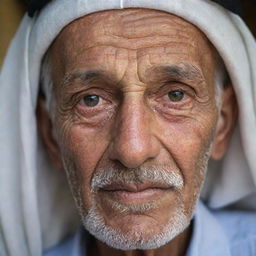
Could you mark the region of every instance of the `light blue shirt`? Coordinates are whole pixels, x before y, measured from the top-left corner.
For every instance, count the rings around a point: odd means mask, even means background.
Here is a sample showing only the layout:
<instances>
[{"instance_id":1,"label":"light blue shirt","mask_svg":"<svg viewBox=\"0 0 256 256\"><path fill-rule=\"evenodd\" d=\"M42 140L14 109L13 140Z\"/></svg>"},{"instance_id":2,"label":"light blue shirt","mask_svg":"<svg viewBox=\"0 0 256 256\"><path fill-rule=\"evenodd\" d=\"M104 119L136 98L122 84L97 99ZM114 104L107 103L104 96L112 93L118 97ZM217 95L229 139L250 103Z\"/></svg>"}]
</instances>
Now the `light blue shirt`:
<instances>
[{"instance_id":1,"label":"light blue shirt","mask_svg":"<svg viewBox=\"0 0 256 256\"><path fill-rule=\"evenodd\" d=\"M186 256L256 256L256 213L249 212L229 211L225 211L221 210L211 211L202 203L200 201L197 205L196 211L193 222L193 232L192 237ZM86 249L91 239L89 234L80 230L72 237L64 241L59 245L47 251L43 256L86 256Z\"/></svg>"}]
</instances>

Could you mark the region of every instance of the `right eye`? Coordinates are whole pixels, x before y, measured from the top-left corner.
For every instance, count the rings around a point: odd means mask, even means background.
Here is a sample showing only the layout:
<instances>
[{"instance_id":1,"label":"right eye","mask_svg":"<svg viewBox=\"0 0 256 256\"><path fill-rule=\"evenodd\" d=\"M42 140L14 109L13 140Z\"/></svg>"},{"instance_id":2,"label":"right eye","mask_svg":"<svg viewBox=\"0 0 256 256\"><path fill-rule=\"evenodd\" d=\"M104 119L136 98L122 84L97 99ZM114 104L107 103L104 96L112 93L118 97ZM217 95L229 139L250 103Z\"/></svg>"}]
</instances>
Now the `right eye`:
<instances>
[{"instance_id":1,"label":"right eye","mask_svg":"<svg viewBox=\"0 0 256 256\"><path fill-rule=\"evenodd\" d=\"M85 96L81 99L80 104L87 107L95 107L100 104L101 100L100 96L96 95L89 95Z\"/></svg>"},{"instance_id":2,"label":"right eye","mask_svg":"<svg viewBox=\"0 0 256 256\"><path fill-rule=\"evenodd\" d=\"M184 96L185 96L183 91L179 90L172 90L174 91L170 91L168 94L168 97L170 101L175 102L179 102L183 100Z\"/></svg>"}]
</instances>

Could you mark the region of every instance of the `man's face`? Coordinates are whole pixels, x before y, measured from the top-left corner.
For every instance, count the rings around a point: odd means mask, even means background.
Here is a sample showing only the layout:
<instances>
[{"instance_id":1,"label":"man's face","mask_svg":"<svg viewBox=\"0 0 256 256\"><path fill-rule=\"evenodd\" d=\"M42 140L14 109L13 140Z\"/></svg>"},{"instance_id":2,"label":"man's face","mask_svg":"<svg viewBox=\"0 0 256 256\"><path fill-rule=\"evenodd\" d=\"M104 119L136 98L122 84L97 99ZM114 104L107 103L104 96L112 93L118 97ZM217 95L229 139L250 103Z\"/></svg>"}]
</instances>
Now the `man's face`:
<instances>
[{"instance_id":1,"label":"man's face","mask_svg":"<svg viewBox=\"0 0 256 256\"><path fill-rule=\"evenodd\" d=\"M75 21L63 29L51 48L51 60L56 101L55 118L53 123L57 141L77 205L87 228L98 238L111 246L123 249L150 248L159 247L183 231L189 224L205 175L205 169L214 137L218 113L215 102L214 75L216 66L214 50L204 35L193 25L175 16L162 12L150 10L135 9L133 10L115 10L92 14Z\"/></svg>"}]
</instances>

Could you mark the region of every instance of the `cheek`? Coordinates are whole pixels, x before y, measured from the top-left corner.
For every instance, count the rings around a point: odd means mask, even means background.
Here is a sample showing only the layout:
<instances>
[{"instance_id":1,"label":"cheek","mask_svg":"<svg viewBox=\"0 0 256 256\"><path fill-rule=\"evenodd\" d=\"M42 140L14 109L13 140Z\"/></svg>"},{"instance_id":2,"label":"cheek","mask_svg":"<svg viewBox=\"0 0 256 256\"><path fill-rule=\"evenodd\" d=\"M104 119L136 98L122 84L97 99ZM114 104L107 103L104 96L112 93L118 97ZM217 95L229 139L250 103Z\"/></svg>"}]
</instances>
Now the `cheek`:
<instances>
[{"instance_id":1,"label":"cheek","mask_svg":"<svg viewBox=\"0 0 256 256\"><path fill-rule=\"evenodd\" d=\"M171 156L177 160L177 164L181 165L193 167L193 163L196 163L204 154L204 153L209 147L213 138L215 127L214 123L207 123L204 125L200 122L193 120L184 121L177 123L165 124L165 128L161 132L161 141L165 144L169 151Z\"/></svg>"},{"instance_id":2,"label":"cheek","mask_svg":"<svg viewBox=\"0 0 256 256\"><path fill-rule=\"evenodd\" d=\"M88 202L90 195L90 183L95 170L103 155L108 144L105 136L106 132L87 128L81 125L70 125L69 128L66 124L65 128L67 129L63 132L60 128L60 133L65 134L65 136L60 139L61 143L60 144L61 152L64 164L67 169L69 168L73 170L66 170L68 173L72 171L74 176L73 180L76 179L83 191L82 194L85 195L85 202Z\"/></svg>"},{"instance_id":3,"label":"cheek","mask_svg":"<svg viewBox=\"0 0 256 256\"><path fill-rule=\"evenodd\" d=\"M184 188L182 196L184 197L184 201L188 203L188 205L192 203L190 202L195 200L198 194L204 181L205 175L204 171L206 166L205 166L209 158L209 152L211 144L213 140L214 133L215 127L215 120L213 117L212 122L206 121L207 122L202 122L195 120L190 120L186 122L182 122L173 124L165 124L165 128L161 133L161 140L164 145L169 152L169 155L178 167L180 170L184 180Z\"/></svg>"},{"instance_id":4,"label":"cheek","mask_svg":"<svg viewBox=\"0 0 256 256\"><path fill-rule=\"evenodd\" d=\"M100 159L105 149L106 142L104 143L105 140L100 132L94 131L84 128L80 126L75 126L70 129L68 138L66 141L65 146L67 150L72 156L74 160L80 163L80 168L83 170L91 169L95 169L95 167Z\"/></svg>"}]
</instances>

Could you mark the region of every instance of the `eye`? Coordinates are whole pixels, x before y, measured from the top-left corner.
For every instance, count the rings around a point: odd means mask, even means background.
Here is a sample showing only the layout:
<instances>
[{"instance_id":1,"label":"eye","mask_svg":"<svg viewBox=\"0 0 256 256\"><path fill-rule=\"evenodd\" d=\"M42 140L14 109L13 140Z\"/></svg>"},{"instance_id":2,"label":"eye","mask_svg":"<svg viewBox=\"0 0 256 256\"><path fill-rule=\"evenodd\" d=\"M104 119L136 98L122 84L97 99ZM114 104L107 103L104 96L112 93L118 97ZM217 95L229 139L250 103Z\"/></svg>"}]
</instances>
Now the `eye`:
<instances>
[{"instance_id":1,"label":"eye","mask_svg":"<svg viewBox=\"0 0 256 256\"><path fill-rule=\"evenodd\" d=\"M183 100L184 96L185 96L183 91L179 90L176 90L169 92L168 95L169 100L173 102L178 102L182 100Z\"/></svg>"},{"instance_id":2,"label":"eye","mask_svg":"<svg viewBox=\"0 0 256 256\"><path fill-rule=\"evenodd\" d=\"M81 104L87 107L94 107L98 105L100 101L100 97L96 95L88 95L82 98L84 99L81 100Z\"/></svg>"}]
</instances>

